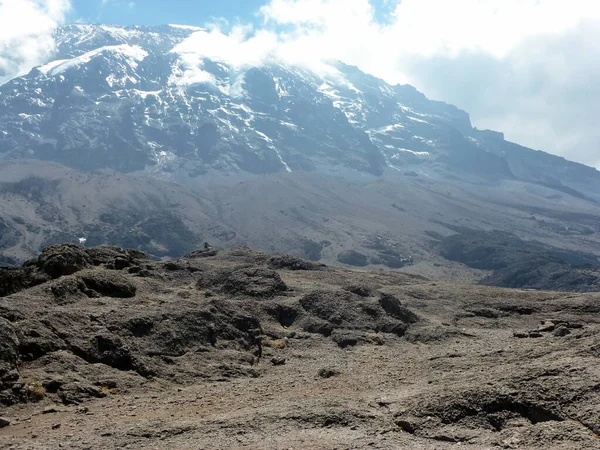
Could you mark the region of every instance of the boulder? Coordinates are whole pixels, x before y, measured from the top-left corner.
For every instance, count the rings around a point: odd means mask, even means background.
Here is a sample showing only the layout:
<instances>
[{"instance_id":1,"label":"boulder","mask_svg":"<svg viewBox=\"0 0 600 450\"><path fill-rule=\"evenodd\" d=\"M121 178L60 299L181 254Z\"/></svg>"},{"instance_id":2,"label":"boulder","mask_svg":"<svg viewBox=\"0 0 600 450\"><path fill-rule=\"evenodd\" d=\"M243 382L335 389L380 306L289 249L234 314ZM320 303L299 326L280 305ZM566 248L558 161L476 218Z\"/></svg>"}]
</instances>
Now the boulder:
<instances>
[{"instance_id":1,"label":"boulder","mask_svg":"<svg viewBox=\"0 0 600 450\"><path fill-rule=\"evenodd\" d=\"M76 382L71 382L63 385L57 391L58 396L64 404L68 405L81 403L92 398L102 398L107 396L99 387L88 384Z\"/></svg>"},{"instance_id":2,"label":"boulder","mask_svg":"<svg viewBox=\"0 0 600 450\"><path fill-rule=\"evenodd\" d=\"M554 336L559 337L563 337L569 335L571 332L567 326L562 325L553 330L553 334Z\"/></svg>"},{"instance_id":3,"label":"boulder","mask_svg":"<svg viewBox=\"0 0 600 450\"><path fill-rule=\"evenodd\" d=\"M255 268L248 268L231 271L216 271L203 274L197 284L198 288L207 288L220 289L221 292L232 295L247 295L253 297L271 297L285 292L288 288L277 272L266 268L257 267Z\"/></svg>"},{"instance_id":4,"label":"boulder","mask_svg":"<svg viewBox=\"0 0 600 450\"><path fill-rule=\"evenodd\" d=\"M352 330L366 332L380 332L391 333L401 336L405 333L409 325L418 321L417 316L401 305L399 301L392 296L385 293L379 301L372 298L362 297L346 290L327 291L317 290L306 295L299 300L300 306L309 314L303 316L301 323L304 331L322 334L328 336L339 330ZM353 334L354 338L350 339L339 337L338 346L356 345L361 339L353 339L359 335Z\"/></svg>"},{"instance_id":5,"label":"boulder","mask_svg":"<svg viewBox=\"0 0 600 450\"><path fill-rule=\"evenodd\" d=\"M113 271L103 270L96 270L83 273L79 275L79 277L87 289L101 297L126 298L134 297L136 293L136 286L123 275Z\"/></svg>"},{"instance_id":6,"label":"boulder","mask_svg":"<svg viewBox=\"0 0 600 450\"><path fill-rule=\"evenodd\" d=\"M130 298L135 296L136 292L136 286L123 275L115 271L107 270L87 270L77 274L60 278L61 279L52 282L50 289L54 297L60 304L71 303L85 297L94 298L101 297L124 298Z\"/></svg>"},{"instance_id":7,"label":"boulder","mask_svg":"<svg viewBox=\"0 0 600 450\"><path fill-rule=\"evenodd\" d=\"M84 248L73 244L62 244L52 246L45 248L35 264L40 271L48 275L52 278L57 278L61 276L73 274L85 268L92 266L92 259L86 252Z\"/></svg>"},{"instance_id":8,"label":"boulder","mask_svg":"<svg viewBox=\"0 0 600 450\"><path fill-rule=\"evenodd\" d=\"M336 376L340 374L340 371L334 368L329 367L325 367L318 370L318 376L322 378L330 378Z\"/></svg>"},{"instance_id":9,"label":"boulder","mask_svg":"<svg viewBox=\"0 0 600 450\"><path fill-rule=\"evenodd\" d=\"M370 297L373 293L374 289L370 286L365 284L354 284L346 286L343 289L347 291L362 297Z\"/></svg>"},{"instance_id":10,"label":"boulder","mask_svg":"<svg viewBox=\"0 0 600 450\"><path fill-rule=\"evenodd\" d=\"M400 300L394 296L390 294L382 293L379 299L379 305L385 310L387 314L406 323L415 323L418 321L418 317L413 313L401 304Z\"/></svg>"}]
</instances>

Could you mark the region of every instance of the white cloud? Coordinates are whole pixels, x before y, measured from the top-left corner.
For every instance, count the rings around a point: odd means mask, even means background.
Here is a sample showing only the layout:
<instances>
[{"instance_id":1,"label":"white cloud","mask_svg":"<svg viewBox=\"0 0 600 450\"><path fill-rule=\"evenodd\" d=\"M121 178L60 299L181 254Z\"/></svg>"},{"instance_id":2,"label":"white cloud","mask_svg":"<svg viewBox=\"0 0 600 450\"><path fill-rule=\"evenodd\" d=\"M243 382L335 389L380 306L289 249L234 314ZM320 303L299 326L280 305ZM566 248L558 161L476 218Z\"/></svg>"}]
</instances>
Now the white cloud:
<instances>
[{"instance_id":1,"label":"white cloud","mask_svg":"<svg viewBox=\"0 0 600 450\"><path fill-rule=\"evenodd\" d=\"M28 72L31 68L45 61L56 47L52 38L52 34L57 25L65 20L66 15L71 7L70 0L0 0L0 84L15 76Z\"/></svg>"},{"instance_id":2,"label":"white cloud","mask_svg":"<svg viewBox=\"0 0 600 450\"><path fill-rule=\"evenodd\" d=\"M600 140L600 129L597 125L597 119L600 115L600 86L596 80L600 79L600 28L597 21L584 21L571 29L557 34L532 37L523 41L503 58L498 59L480 52L465 52L453 58L443 56L413 60L412 75L424 90L434 96L459 105L472 113L475 125L482 128L491 128L505 131L507 138L531 147L548 151L600 168L600 155L598 144Z\"/></svg>"},{"instance_id":3,"label":"white cloud","mask_svg":"<svg viewBox=\"0 0 600 450\"><path fill-rule=\"evenodd\" d=\"M259 31L251 35L252 28L243 26L236 26L227 34L223 33L218 26L211 26L209 30L202 30L195 33L179 45L175 47L174 52L182 54L185 60L191 65L197 65L201 63L202 57L224 62L232 66L237 67L248 65L259 65L266 61L278 47L278 40L275 34L265 31Z\"/></svg>"},{"instance_id":4,"label":"white cloud","mask_svg":"<svg viewBox=\"0 0 600 450\"><path fill-rule=\"evenodd\" d=\"M187 45L188 57L199 48L205 56L234 65L259 64L275 58L288 62L306 65L318 70L328 67L322 61L338 59L393 83L411 83L431 97L452 102L472 113L474 124L504 131L507 136L529 146L560 154L592 165L597 163L597 133L592 133L588 117L597 117L597 109L583 92L600 75L597 63L586 60L595 48L600 27L600 2L583 0L388 0L386 6L391 12L383 21L369 0L271 0L258 11L263 21L259 31L237 26L227 35L216 26L207 32L196 33ZM572 89L571 79L580 84L578 89Z\"/></svg>"},{"instance_id":5,"label":"white cloud","mask_svg":"<svg viewBox=\"0 0 600 450\"><path fill-rule=\"evenodd\" d=\"M272 0L260 9L265 25L284 26L292 27L292 31L278 33L286 44L320 58L338 58L393 81L405 80L408 76L402 64L404 60L414 55L430 57L435 55L456 56L464 51L480 51L498 58L504 57L525 39L547 33L561 33L575 26L583 19L600 19L600 3L587 0L489 0L409 0L397 1L389 19L383 23L376 21L374 8L368 0Z\"/></svg>"}]
</instances>

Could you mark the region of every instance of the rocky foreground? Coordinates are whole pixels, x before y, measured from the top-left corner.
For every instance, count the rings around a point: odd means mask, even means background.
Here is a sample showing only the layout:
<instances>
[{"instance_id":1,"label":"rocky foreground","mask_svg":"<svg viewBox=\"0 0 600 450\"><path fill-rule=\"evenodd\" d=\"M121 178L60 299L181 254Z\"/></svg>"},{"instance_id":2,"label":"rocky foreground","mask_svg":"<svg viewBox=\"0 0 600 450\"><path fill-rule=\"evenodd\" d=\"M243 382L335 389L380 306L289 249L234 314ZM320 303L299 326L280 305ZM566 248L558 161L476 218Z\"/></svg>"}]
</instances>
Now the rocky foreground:
<instances>
[{"instance_id":1,"label":"rocky foreground","mask_svg":"<svg viewBox=\"0 0 600 450\"><path fill-rule=\"evenodd\" d=\"M0 448L28 449L57 448L269 448L386 448L443 449L447 448L584 449L600 448L600 295L514 290L439 282L397 272L370 272L326 267L287 256L273 256L238 247L228 251L200 250L174 262L149 261L141 252L109 247L86 248L64 245L51 247L20 268L0 270Z\"/></svg>"}]
</instances>

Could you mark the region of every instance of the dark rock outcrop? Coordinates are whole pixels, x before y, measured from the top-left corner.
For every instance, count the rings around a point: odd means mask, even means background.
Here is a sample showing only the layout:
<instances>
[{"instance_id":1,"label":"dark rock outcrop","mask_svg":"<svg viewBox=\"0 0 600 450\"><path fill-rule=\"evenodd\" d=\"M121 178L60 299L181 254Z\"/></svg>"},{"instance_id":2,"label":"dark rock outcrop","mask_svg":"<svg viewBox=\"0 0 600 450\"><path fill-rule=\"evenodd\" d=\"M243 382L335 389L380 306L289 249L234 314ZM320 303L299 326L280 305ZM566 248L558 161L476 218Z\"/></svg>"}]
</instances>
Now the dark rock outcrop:
<instances>
[{"instance_id":1,"label":"dark rock outcrop","mask_svg":"<svg viewBox=\"0 0 600 450\"><path fill-rule=\"evenodd\" d=\"M86 248L72 244L61 244L45 248L39 257L28 261L20 268L0 268L0 297L9 295L31 287L39 285L48 281L77 273L87 268L98 267L104 267L110 269L117 269L132 265L136 265L147 258L145 254L136 250L126 250L115 247L104 247ZM65 280L55 285L52 289L55 296L59 297L80 291L88 293L94 292L98 295L105 295L118 297L135 295L135 289L131 287L124 287L126 283L116 275L109 275L107 271L105 275L92 274Z\"/></svg>"},{"instance_id":2,"label":"dark rock outcrop","mask_svg":"<svg viewBox=\"0 0 600 450\"><path fill-rule=\"evenodd\" d=\"M253 297L271 297L286 291L287 287L277 272L266 268L257 267L230 271L220 271L203 273L197 284L199 288L206 288L217 289L227 294L236 295L247 295Z\"/></svg>"},{"instance_id":3,"label":"dark rock outcrop","mask_svg":"<svg viewBox=\"0 0 600 450\"><path fill-rule=\"evenodd\" d=\"M393 307L388 306L392 301L384 302L389 311L382 307L379 302L371 298L366 298L344 290L336 291L325 291L317 290L301 298L299 302L303 309L310 314L303 321L305 331L321 333L327 336L331 334L333 330L351 330L368 332L379 331L403 336L409 325L417 320L415 316L399 304L397 300ZM344 346L349 342L358 340L346 336L343 340Z\"/></svg>"},{"instance_id":4,"label":"dark rock outcrop","mask_svg":"<svg viewBox=\"0 0 600 450\"><path fill-rule=\"evenodd\" d=\"M513 234L497 231L489 232L458 228L459 233L442 239L438 244L441 255L447 259L460 262L472 268L494 271L482 280L481 284L513 288L518 288L588 292L600 290L600 263L596 255L576 251L564 250L534 241L524 241Z\"/></svg>"},{"instance_id":5,"label":"dark rock outcrop","mask_svg":"<svg viewBox=\"0 0 600 450\"><path fill-rule=\"evenodd\" d=\"M85 248L72 245L60 245L46 249L39 258L30 261L21 268L6 270L3 274L21 273L25 282L12 285L17 294L4 296L0 309L0 403L7 404L23 401L37 401L49 396L66 404L76 404L154 378L186 383L202 378L222 379L237 376L257 376L254 353L261 354L265 321L276 339L269 344L273 348L286 348L287 335L273 334L273 326L289 328L290 336L298 332L327 336L342 348L368 343L384 343L377 333L392 333L400 336L418 319L390 294L375 295L375 288L362 283L348 284L344 290L313 290L296 294L272 267L290 271L305 270L308 276L328 276L326 268L291 257L272 256L242 248L218 253L213 257L191 256L181 261L155 262L145 260L142 254L113 247ZM24 364L34 376L31 383L25 381L21 370ZM274 365L287 360L277 356Z\"/></svg>"},{"instance_id":6,"label":"dark rock outcrop","mask_svg":"<svg viewBox=\"0 0 600 450\"><path fill-rule=\"evenodd\" d=\"M339 253L337 257L338 261L344 264L359 267L363 267L369 265L369 260L367 256L354 250L350 250Z\"/></svg>"},{"instance_id":7,"label":"dark rock outcrop","mask_svg":"<svg viewBox=\"0 0 600 450\"><path fill-rule=\"evenodd\" d=\"M324 265L311 262L289 255L279 255L271 257L268 261L268 266L273 269L296 270L319 270L325 267Z\"/></svg>"}]
</instances>

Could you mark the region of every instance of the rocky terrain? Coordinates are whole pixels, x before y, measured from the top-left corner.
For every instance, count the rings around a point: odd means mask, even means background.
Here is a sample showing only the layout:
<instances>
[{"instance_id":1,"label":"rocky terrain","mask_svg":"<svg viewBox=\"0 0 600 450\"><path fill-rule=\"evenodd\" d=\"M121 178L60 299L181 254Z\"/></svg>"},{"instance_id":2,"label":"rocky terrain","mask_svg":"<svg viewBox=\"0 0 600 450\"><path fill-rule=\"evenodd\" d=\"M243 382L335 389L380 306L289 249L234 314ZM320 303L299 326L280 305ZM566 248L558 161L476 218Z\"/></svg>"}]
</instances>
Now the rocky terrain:
<instances>
[{"instance_id":1,"label":"rocky terrain","mask_svg":"<svg viewBox=\"0 0 600 450\"><path fill-rule=\"evenodd\" d=\"M519 290L436 281L409 274L328 267L291 256L271 255L241 247L221 252L212 248L193 251L180 259L166 262L152 261L139 251L111 247L51 246L21 267L0 270L0 447L20 449L73 448L386 448L442 449L446 448L597 449L600 419L598 380L600 375L599 294Z\"/></svg>"},{"instance_id":2,"label":"rocky terrain","mask_svg":"<svg viewBox=\"0 0 600 450\"><path fill-rule=\"evenodd\" d=\"M600 290L600 260L595 254L566 250L542 244L536 241L523 241L513 234L499 231L485 232L458 228L459 233L442 239L439 243L440 252L447 259L463 263L469 267L491 271L492 273L481 281L482 284L520 288L586 292Z\"/></svg>"},{"instance_id":3,"label":"rocky terrain","mask_svg":"<svg viewBox=\"0 0 600 450\"><path fill-rule=\"evenodd\" d=\"M207 30L179 26L129 27L78 24L60 27L55 33L56 51L45 64L0 86L0 265L16 265L38 254L45 246L67 242L135 248L155 259L180 257L207 242L223 248L245 245L267 252L288 253L314 261L374 269L394 269L442 280L483 281L504 286L574 290L596 290L596 263L584 269L560 260L537 274L535 259L527 258L526 277L521 280L488 264L468 264L444 251L446 237L511 232L518 241L571 253L600 257L600 171L506 141L501 133L473 128L468 114L451 105L429 99L408 84L394 86L340 62L330 61L318 70L275 60L243 65L214 54L200 44Z\"/></svg>"},{"instance_id":4,"label":"rocky terrain","mask_svg":"<svg viewBox=\"0 0 600 450\"><path fill-rule=\"evenodd\" d=\"M567 290L594 290L600 242L600 209L593 203L542 187L534 188L515 181L489 186L458 182L447 183L415 177L394 177L389 174L379 179L351 181L307 173L275 174L226 184L227 177L195 187L109 171L82 172L58 164L31 160L13 160L0 163L0 265L18 264L37 254L48 245L85 240L86 247L107 244L139 249L155 259L182 256L207 242L221 248L245 245L272 253L287 253L328 264L348 264L368 269L400 270L432 278L474 283L489 277L496 268L491 257L487 264L474 264L445 250L453 243L466 247L470 238L479 236L478 246L500 248L494 232L509 233L515 255L529 243L543 259L549 251L576 262L582 253L589 267L579 286L563 282L550 284L547 288ZM534 273L521 282L511 285L500 279L500 285L543 289L549 278ZM506 266L531 261L530 269L538 269L534 259L522 260L504 253ZM563 266L557 269L573 270L573 265Z\"/></svg>"}]
</instances>

